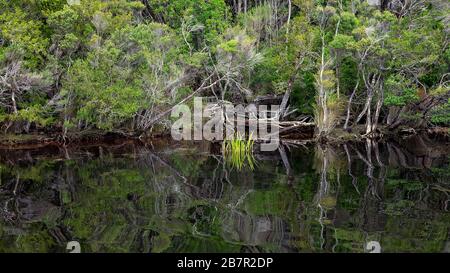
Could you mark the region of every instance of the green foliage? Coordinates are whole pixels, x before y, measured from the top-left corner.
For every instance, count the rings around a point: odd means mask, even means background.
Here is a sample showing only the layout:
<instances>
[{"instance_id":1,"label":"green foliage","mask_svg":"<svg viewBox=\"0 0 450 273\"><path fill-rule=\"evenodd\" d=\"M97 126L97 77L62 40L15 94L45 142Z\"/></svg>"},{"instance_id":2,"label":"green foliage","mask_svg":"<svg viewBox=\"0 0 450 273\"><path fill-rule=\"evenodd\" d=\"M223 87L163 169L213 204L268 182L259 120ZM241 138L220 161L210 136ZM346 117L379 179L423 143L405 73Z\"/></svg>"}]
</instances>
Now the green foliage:
<instances>
[{"instance_id":1,"label":"green foliage","mask_svg":"<svg viewBox=\"0 0 450 273\"><path fill-rule=\"evenodd\" d=\"M344 12L340 13L340 19L341 19L339 27L340 32L345 33L350 33L356 28L360 25L360 19L358 19L356 15L351 12L346 11L342 11Z\"/></svg>"},{"instance_id":2,"label":"green foliage","mask_svg":"<svg viewBox=\"0 0 450 273\"><path fill-rule=\"evenodd\" d=\"M339 71L339 76L338 74L341 91L342 90L345 94L351 94L357 83L357 82L361 80L356 77L358 73L358 68L356 63L354 59L350 57L347 57L342 60Z\"/></svg>"},{"instance_id":3,"label":"green foliage","mask_svg":"<svg viewBox=\"0 0 450 273\"><path fill-rule=\"evenodd\" d=\"M236 135L233 139L223 141L222 150L225 159L229 165L238 170L242 170L244 168L248 168L253 171L255 167L255 160L253 156L254 144L253 136L249 136L246 140L243 136Z\"/></svg>"},{"instance_id":4,"label":"green foliage","mask_svg":"<svg viewBox=\"0 0 450 273\"><path fill-rule=\"evenodd\" d=\"M0 28L1 30L0 35L10 46L23 51L29 67L35 67L41 63L42 63L47 53L47 49L49 42L42 32L43 22L30 18L28 14L19 7L15 7L0 13Z\"/></svg>"},{"instance_id":5,"label":"green foliage","mask_svg":"<svg viewBox=\"0 0 450 273\"><path fill-rule=\"evenodd\" d=\"M48 113L48 109L39 105L32 105L32 106L20 110L15 114L10 114L7 118L11 121L25 121L31 123L33 123L39 126L44 127L48 126L54 123L54 118Z\"/></svg>"},{"instance_id":6,"label":"green foliage","mask_svg":"<svg viewBox=\"0 0 450 273\"><path fill-rule=\"evenodd\" d=\"M297 109L303 114L308 114L312 115L314 110L313 106L314 104L314 95L316 91L314 74L308 71L299 75L298 81L296 83L293 91L291 103L296 106Z\"/></svg>"},{"instance_id":7,"label":"green foliage","mask_svg":"<svg viewBox=\"0 0 450 273\"><path fill-rule=\"evenodd\" d=\"M158 13L162 20L175 29L179 29L186 18L193 17L193 24L204 26L201 33L195 33L205 40L206 43L210 44L214 44L221 33L225 30L228 25L228 19L226 16L228 8L226 5L224 0L212 0L208 1L198 0L193 0L189 1L183 0L150 0L149 3L157 14ZM204 45L198 45L201 47Z\"/></svg>"},{"instance_id":8,"label":"green foliage","mask_svg":"<svg viewBox=\"0 0 450 273\"><path fill-rule=\"evenodd\" d=\"M137 89L129 86L126 80L127 74L114 67L111 63L106 63L109 58L119 57L113 49L105 52L103 63L98 67L94 67L87 61L79 61L74 64L68 76L68 81L65 88L70 88L63 91L63 95L70 96L75 95L75 102L68 102L73 107L80 105L80 109L74 109L76 119L81 120L94 125L99 128L106 129L112 129L114 125L118 125L127 118L131 118L133 113L137 110L142 93Z\"/></svg>"},{"instance_id":9,"label":"green foliage","mask_svg":"<svg viewBox=\"0 0 450 273\"><path fill-rule=\"evenodd\" d=\"M435 124L440 124L446 126L450 126L450 98L449 98L446 103L436 106L432 111L432 116L431 121Z\"/></svg>"},{"instance_id":10,"label":"green foliage","mask_svg":"<svg viewBox=\"0 0 450 273\"><path fill-rule=\"evenodd\" d=\"M412 102L418 101L419 98L415 89L411 88L407 88L405 89L404 89L401 96L396 95L391 93L388 93L385 99L385 104L389 106L404 106Z\"/></svg>"},{"instance_id":11,"label":"green foliage","mask_svg":"<svg viewBox=\"0 0 450 273\"><path fill-rule=\"evenodd\" d=\"M70 70L65 82L63 93L66 99L65 103L70 114L77 120L100 129L111 130L136 115L139 109L149 107L154 103L161 103L168 99L163 90L166 80L180 73L180 68L175 65L178 61L177 48L177 43L172 31L164 25L153 23L146 25L142 24L134 27L130 26L116 32L100 46L91 52L86 59L77 61Z\"/></svg>"},{"instance_id":12,"label":"green foliage","mask_svg":"<svg viewBox=\"0 0 450 273\"><path fill-rule=\"evenodd\" d=\"M232 39L230 40L218 45L218 48L223 50L224 52L229 53L237 53L237 47L239 42L235 39Z\"/></svg>"},{"instance_id":13,"label":"green foliage","mask_svg":"<svg viewBox=\"0 0 450 273\"><path fill-rule=\"evenodd\" d=\"M355 42L353 37L348 35L339 34L337 35L336 35L330 44L331 49L332 48L339 49L345 49L349 47Z\"/></svg>"},{"instance_id":14,"label":"green foliage","mask_svg":"<svg viewBox=\"0 0 450 273\"><path fill-rule=\"evenodd\" d=\"M404 106L410 103L419 101L418 90L414 88L411 82L403 77L398 75L393 75L387 79L385 84L386 92L386 97L384 103L388 106Z\"/></svg>"},{"instance_id":15,"label":"green foliage","mask_svg":"<svg viewBox=\"0 0 450 273\"><path fill-rule=\"evenodd\" d=\"M380 76L380 83L372 88L371 108L376 107L378 99L384 103L377 121L393 120L401 122L402 116L419 124L447 124L448 80L445 76L450 63L450 52L445 18L449 9L437 2L407 7L403 16L392 5L382 9L368 5L367 1L331 1L293 0L289 19L287 1L274 5L264 1L257 3L248 0L245 13L236 1L214 0L108 0L80 0L78 4L62 0L2 0L0 4L0 76L5 76L13 56L17 56L26 72L21 76L44 75L51 81L44 88L25 88L18 93L17 107L13 107L10 86L0 93L0 123L29 121L40 126L65 126L75 131L90 128L105 130L149 130L145 122L198 88L200 83L214 72L221 80L204 92L208 97L220 90L223 99L249 102L259 95L282 95L290 91L290 106L300 113L312 115L316 109L316 118L333 115L322 127L334 128L344 118L343 103L356 91L349 106L351 123L358 116L366 102L371 77ZM433 96L439 104L426 107L419 113L411 107L427 96ZM325 113L321 107L340 109L336 112ZM396 112L401 106L404 113L386 118ZM326 70L325 79L313 78Z\"/></svg>"}]
</instances>

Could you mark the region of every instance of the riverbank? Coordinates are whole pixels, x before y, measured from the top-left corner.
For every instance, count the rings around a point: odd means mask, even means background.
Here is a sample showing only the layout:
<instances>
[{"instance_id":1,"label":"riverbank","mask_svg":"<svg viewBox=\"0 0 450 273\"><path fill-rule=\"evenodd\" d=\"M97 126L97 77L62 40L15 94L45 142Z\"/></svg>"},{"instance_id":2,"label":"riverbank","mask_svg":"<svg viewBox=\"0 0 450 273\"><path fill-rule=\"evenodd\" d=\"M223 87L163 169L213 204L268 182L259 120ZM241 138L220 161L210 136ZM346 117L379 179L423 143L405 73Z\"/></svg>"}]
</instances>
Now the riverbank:
<instances>
[{"instance_id":1,"label":"riverbank","mask_svg":"<svg viewBox=\"0 0 450 273\"><path fill-rule=\"evenodd\" d=\"M101 131L92 130L77 134L73 134L65 137L58 133L50 134L39 132L35 132L28 134L0 134L0 148L15 149L24 149L44 147L50 145L94 145L97 143L111 143L111 144L129 141L147 142L153 140L170 138L170 133L161 133L149 135L144 137L130 134L116 133L113 132L105 133ZM424 129L402 128L392 131L385 127L380 127L375 135L369 137L364 135L364 126L356 126L349 130L345 130L338 128L332 131L328 136L318 139L313 132L304 132L292 133L286 136L280 138L289 143L303 143L316 142L332 144L337 144L348 142L358 142L363 141L369 138L377 141L393 139L402 139L417 135L426 135L443 142L450 142L450 128L444 127L439 127Z\"/></svg>"},{"instance_id":2,"label":"riverbank","mask_svg":"<svg viewBox=\"0 0 450 273\"><path fill-rule=\"evenodd\" d=\"M365 133L365 126L363 125L353 126L350 130L345 130L341 128L336 128L327 136L320 141L332 144L336 144L348 142L354 142L363 141L367 139L377 140L402 139L417 135L426 135L431 137L436 138L443 142L450 141L450 128L444 127L427 128L421 129L416 129L408 127L401 127L395 130L391 130L390 128L381 126L377 129L377 132L368 136Z\"/></svg>"}]
</instances>

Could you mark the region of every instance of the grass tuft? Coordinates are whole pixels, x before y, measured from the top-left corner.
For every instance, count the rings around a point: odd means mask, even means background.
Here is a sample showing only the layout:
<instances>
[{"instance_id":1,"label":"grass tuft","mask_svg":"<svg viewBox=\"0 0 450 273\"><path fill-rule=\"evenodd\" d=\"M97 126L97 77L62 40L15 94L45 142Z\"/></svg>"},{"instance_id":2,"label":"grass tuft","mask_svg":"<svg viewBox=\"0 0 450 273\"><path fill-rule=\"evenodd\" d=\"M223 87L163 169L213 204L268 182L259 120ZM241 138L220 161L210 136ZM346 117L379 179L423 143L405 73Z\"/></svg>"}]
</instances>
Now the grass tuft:
<instances>
[{"instance_id":1,"label":"grass tuft","mask_svg":"<svg viewBox=\"0 0 450 273\"><path fill-rule=\"evenodd\" d=\"M236 168L237 170L241 170L247 167L251 170L255 170L255 160L253 154L254 141L251 135L247 139L240 135L236 135L233 139L225 140L222 145L223 145L222 149L224 157L226 161L232 168Z\"/></svg>"}]
</instances>

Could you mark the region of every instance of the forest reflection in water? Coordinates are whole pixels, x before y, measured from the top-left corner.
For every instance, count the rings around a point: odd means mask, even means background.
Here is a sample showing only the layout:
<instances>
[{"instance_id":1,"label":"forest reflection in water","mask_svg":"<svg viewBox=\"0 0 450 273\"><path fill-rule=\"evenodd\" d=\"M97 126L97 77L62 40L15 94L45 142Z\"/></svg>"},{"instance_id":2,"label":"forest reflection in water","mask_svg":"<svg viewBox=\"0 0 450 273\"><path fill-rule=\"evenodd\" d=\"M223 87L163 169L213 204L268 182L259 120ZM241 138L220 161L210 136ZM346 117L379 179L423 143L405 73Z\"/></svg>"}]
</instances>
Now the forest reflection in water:
<instances>
[{"instance_id":1,"label":"forest reflection in water","mask_svg":"<svg viewBox=\"0 0 450 273\"><path fill-rule=\"evenodd\" d=\"M234 169L227 165L217 145L206 143L156 143L145 145L133 143L110 144L80 147L49 147L42 149L14 150L0 150L0 252L65 252L66 242L74 240L80 242L83 252L364 252L366 242L379 241L384 252L449 252L450 208L450 178L448 144L437 144L428 138L416 136L397 143L393 142L348 143L335 146L287 146L274 153L255 153L256 169Z\"/></svg>"}]
</instances>

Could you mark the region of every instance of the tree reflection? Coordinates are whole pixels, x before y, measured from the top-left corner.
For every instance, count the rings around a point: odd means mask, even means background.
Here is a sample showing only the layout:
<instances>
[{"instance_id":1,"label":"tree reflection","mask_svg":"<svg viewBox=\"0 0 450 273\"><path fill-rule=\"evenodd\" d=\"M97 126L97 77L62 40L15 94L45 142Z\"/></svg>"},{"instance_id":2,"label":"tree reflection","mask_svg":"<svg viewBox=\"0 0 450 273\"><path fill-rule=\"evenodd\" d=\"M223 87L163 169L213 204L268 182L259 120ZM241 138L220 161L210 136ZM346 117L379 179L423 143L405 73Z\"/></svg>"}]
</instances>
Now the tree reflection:
<instances>
[{"instance_id":1,"label":"tree reflection","mask_svg":"<svg viewBox=\"0 0 450 273\"><path fill-rule=\"evenodd\" d=\"M418 252L443 251L448 240L449 219L448 209L450 186L449 159L444 148L426 139L407 139L404 143L387 142L346 143L338 146L326 145L284 149L280 152L254 155L259 162L255 171L230 169L219 152L213 144L147 144L123 143L80 148L62 147L23 151L5 151L0 154L0 251L23 252L64 252L67 241L75 240L81 243L84 252L325 252L364 252L367 241L380 241L384 252L414 251Z\"/></svg>"}]
</instances>

